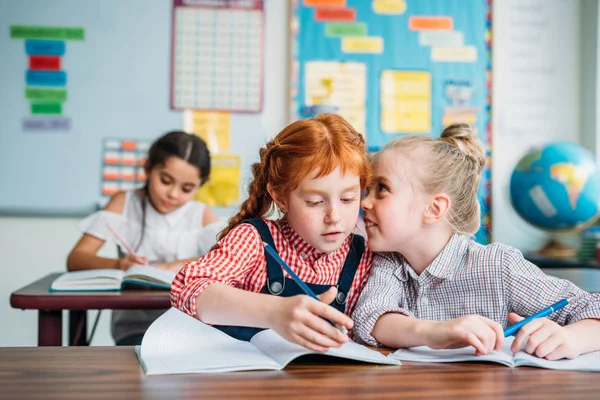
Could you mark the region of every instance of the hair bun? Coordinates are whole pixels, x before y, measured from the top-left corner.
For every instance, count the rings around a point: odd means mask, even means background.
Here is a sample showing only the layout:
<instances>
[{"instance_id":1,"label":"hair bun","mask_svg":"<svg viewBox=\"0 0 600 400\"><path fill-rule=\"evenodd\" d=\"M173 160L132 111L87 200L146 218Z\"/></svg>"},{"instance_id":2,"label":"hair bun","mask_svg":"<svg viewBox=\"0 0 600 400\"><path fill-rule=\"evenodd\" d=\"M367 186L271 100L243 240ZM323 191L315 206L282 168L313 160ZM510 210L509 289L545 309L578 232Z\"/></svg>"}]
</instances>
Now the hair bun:
<instances>
[{"instance_id":1,"label":"hair bun","mask_svg":"<svg viewBox=\"0 0 600 400\"><path fill-rule=\"evenodd\" d=\"M481 172L486 162L486 151L484 146L477 136L472 126L465 123L456 123L445 128L441 135L440 139L454 147L467 158L471 160L477 167L478 172Z\"/></svg>"}]
</instances>

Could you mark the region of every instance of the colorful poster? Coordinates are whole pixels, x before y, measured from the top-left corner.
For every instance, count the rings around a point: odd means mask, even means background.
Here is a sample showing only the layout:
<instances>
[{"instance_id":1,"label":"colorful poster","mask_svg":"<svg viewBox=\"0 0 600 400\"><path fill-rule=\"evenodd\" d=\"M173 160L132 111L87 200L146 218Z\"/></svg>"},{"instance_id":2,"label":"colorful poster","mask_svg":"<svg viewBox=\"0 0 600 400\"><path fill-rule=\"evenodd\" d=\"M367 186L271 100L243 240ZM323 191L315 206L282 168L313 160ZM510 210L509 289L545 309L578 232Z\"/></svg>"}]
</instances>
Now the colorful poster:
<instances>
[{"instance_id":1,"label":"colorful poster","mask_svg":"<svg viewBox=\"0 0 600 400\"><path fill-rule=\"evenodd\" d=\"M263 0L215 0L200 2L191 2L183 0L173 0L173 31L171 105L176 109L217 110L243 112L258 112L262 109L263 63Z\"/></svg>"},{"instance_id":2,"label":"colorful poster","mask_svg":"<svg viewBox=\"0 0 600 400\"><path fill-rule=\"evenodd\" d=\"M292 120L311 116L310 111L334 110L344 116L355 115L353 123L364 133L369 151L377 151L391 140L406 134L439 136L446 125L453 122L471 122L488 150L488 159L491 160L490 108L491 104L491 1L487 0L348 0L330 3L326 0L292 0L290 29L291 43L290 115ZM359 83L351 83L352 87L341 101L332 101L331 87L340 73L326 65L347 65L360 64L365 72ZM484 172L479 194L482 206L482 229L475 235L484 244L490 240L490 168L488 164ZM316 107L319 102L329 107ZM354 112L347 112L349 104ZM344 111L340 104L348 105ZM468 89L463 85L468 81Z\"/></svg>"},{"instance_id":3,"label":"colorful poster","mask_svg":"<svg viewBox=\"0 0 600 400\"><path fill-rule=\"evenodd\" d=\"M110 138L104 140L103 144L101 185L100 190L102 202L105 203L115 194L120 191L135 189L141 187L145 184L146 180L144 165L151 142L150 140L130 139L116 139Z\"/></svg>"},{"instance_id":4,"label":"colorful poster","mask_svg":"<svg viewBox=\"0 0 600 400\"><path fill-rule=\"evenodd\" d=\"M25 72L25 97L30 103L30 116L24 117L22 121L22 130L26 132L59 131L67 131L71 129L71 122L70 118L62 116L67 98L67 72L61 69L63 65L62 59L65 54L66 40L84 40L85 34L84 29L79 27L59 27L12 25L10 29L10 38L15 39L25 39L25 53L28 58L27 63L28 68Z\"/></svg>"},{"instance_id":5,"label":"colorful poster","mask_svg":"<svg viewBox=\"0 0 600 400\"><path fill-rule=\"evenodd\" d=\"M314 61L306 63L305 86L305 95L304 104L310 109L315 106L327 106L348 120L356 130L364 134L366 118L365 114L366 68L364 64L357 63L327 62Z\"/></svg>"}]
</instances>

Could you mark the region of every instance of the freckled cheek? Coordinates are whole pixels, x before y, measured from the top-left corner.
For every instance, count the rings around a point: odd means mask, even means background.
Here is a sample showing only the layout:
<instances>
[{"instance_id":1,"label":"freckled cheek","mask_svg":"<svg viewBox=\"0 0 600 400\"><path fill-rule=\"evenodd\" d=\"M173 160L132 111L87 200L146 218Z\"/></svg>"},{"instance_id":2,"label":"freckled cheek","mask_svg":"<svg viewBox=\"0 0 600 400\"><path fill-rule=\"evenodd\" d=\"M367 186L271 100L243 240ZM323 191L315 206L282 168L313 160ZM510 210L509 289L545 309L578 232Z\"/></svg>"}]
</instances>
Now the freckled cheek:
<instances>
[{"instance_id":1,"label":"freckled cheek","mask_svg":"<svg viewBox=\"0 0 600 400\"><path fill-rule=\"evenodd\" d=\"M324 216L322 212L319 212L315 210L314 212L310 212L304 213L301 217L304 224L310 226L323 221Z\"/></svg>"}]
</instances>

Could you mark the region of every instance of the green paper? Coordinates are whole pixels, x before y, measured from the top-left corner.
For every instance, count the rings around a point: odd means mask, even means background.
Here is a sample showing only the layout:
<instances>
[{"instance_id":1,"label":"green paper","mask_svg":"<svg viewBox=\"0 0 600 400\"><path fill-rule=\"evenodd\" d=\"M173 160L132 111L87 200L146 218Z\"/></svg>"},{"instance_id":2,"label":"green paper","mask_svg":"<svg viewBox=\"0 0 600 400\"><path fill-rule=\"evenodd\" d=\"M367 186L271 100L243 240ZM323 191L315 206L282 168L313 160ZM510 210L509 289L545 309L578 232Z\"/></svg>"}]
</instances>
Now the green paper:
<instances>
[{"instance_id":1,"label":"green paper","mask_svg":"<svg viewBox=\"0 0 600 400\"><path fill-rule=\"evenodd\" d=\"M84 40L84 29L80 27L56 27L32 26L12 25L10 28L10 37L14 39L37 39L60 40Z\"/></svg>"},{"instance_id":2,"label":"green paper","mask_svg":"<svg viewBox=\"0 0 600 400\"><path fill-rule=\"evenodd\" d=\"M47 102L56 103L60 103L64 102L67 98L67 91L63 89L48 89L32 87L26 87L25 94L26 99L33 101L37 103Z\"/></svg>"},{"instance_id":3,"label":"green paper","mask_svg":"<svg viewBox=\"0 0 600 400\"><path fill-rule=\"evenodd\" d=\"M60 103L31 103L31 114L51 114L56 115L62 113L62 107Z\"/></svg>"},{"instance_id":4,"label":"green paper","mask_svg":"<svg viewBox=\"0 0 600 400\"><path fill-rule=\"evenodd\" d=\"M366 36L367 32L367 27L366 23L327 23L326 25L325 32L326 36L337 36L335 37L344 36Z\"/></svg>"}]
</instances>

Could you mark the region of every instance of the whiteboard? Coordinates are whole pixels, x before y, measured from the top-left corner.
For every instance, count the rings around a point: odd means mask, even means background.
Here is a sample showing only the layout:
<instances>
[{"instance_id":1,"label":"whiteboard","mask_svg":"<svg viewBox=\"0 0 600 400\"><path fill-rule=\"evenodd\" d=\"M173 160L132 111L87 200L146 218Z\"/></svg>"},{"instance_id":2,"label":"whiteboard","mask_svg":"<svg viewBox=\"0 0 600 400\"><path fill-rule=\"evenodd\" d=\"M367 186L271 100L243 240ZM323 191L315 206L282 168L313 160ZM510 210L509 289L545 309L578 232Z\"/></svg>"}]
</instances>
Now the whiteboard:
<instances>
[{"instance_id":1,"label":"whiteboard","mask_svg":"<svg viewBox=\"0 0 600 400\"><path fill-rule=\"evenodd\" d=\"M83 2L72 0L22 0L18 2L0 2L0 164L0 214L63 215L82 215L94 210L100 200L100 194L103 141L108 138L153 140L169 130L182 129L182 112L172 110L169 103L172 5L170 0L110 0ZM28 65L24 39L10 39L10 25L55 26L83 27L85 34L84 41L66 41L66 51L62 59L62 68L67 74L67 99L63 104L62 117L70 118L70 130L28 132L22 130L22 119L31 115L30 104L25 97L25 75ZM266 142L260 114L233 114L231 118L231 153L242 157L242 171L249 171L249 165L258 158L258 148ZM249 179L244 173L242 180Z\"/></svg>"}]
</instances>

